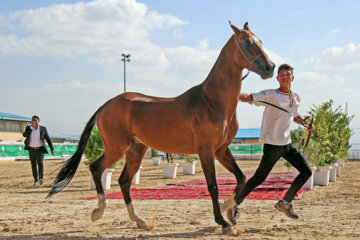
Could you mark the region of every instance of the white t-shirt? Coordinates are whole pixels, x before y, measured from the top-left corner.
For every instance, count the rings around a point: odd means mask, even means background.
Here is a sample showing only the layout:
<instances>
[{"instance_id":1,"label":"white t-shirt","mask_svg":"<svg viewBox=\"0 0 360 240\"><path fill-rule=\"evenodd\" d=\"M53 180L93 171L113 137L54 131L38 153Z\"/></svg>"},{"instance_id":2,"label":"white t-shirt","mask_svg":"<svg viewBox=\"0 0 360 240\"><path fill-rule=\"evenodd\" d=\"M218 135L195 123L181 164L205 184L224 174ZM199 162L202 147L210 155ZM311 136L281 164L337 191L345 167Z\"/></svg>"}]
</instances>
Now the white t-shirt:
<instances>
[{"instance_id":1,"label":"white t-shirt","mask_svg":"<svg viewBox=\"0 0 360 240\"><path fill-rule=\"evenodd\" d=\"M270 90L265 90L258 93L253 93L252 96L254 101L251 103L260 106L265 106L265 110L264 110L261 128L261 132L259 140L260 143L283 146L291 143L291 139L290 128L294 117L288 113L274 107L257 101L264 101L268 102L285 109L292 113L296 118L298 115L298 108L301 100L298 94L292 92L292 107L290 107L290 94L287 94L274 89L268 89Z\"/></svg>"}]
</instances>

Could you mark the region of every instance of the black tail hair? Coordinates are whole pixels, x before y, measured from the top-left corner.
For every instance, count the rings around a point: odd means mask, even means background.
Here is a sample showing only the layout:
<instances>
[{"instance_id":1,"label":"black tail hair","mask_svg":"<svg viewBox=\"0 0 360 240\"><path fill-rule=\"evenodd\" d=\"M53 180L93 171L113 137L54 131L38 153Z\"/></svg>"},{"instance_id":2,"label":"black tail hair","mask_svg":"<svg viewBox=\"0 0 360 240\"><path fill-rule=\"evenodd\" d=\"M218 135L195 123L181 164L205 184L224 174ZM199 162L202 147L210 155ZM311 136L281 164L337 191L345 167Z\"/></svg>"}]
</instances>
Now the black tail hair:
<instances>
[{"instance_id":1,"label":"black tail hair","mask_svg":"<svg viewBox=\"0 0 360 240\"><path fill-rule=\"evenodd\" d=\"M88 141L91 135L92 130L95 124L95 120L96 116L101 108L101 106L93 115L90 119L86 125L82 134L79 141L76 152L65 162L54 181L53 186L50 192L47 197L48 198L64 189L72 179L75 174L81 160L82 155L85 150Z\"/></svg>"}]
</instances>

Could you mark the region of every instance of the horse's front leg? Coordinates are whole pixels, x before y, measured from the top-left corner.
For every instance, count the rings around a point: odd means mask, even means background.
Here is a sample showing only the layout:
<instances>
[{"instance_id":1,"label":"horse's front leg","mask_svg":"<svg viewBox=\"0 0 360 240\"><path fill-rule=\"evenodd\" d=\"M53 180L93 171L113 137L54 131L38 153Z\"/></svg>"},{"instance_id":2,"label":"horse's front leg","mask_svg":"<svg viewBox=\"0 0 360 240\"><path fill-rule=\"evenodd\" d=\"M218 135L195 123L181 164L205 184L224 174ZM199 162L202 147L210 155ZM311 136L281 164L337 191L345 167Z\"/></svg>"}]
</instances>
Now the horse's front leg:
<instances>
[{"instance_id":1,"label":"horse's front leg","mask_svg":"<svg viewBox=\"0 0 360 240\"><path fill-rule=\"evenodd\" d=\"M225 201L221 206L221 212L223 212L231 208L235 205L235 201L236 197L240 192L244 185L246 178L246 177L236 163L236 162L231 152L227 146L222 147L224 148L219 149L216 153L216 157L226 169L233 173L236 178L237 182L237 185L233 193L230 198Z\"/></svg>"},{"instance_id":2,"label":"horse's front leg","mask_svg":"<svg viewBox=\"0 0 360 240\"><path fill-rule=\"evenodd\" d=\"M233 226L226 221L222 215L220 209L220 205L218 199L219 191L218 193L218 188L216 180L216 176L213 151L206 148L204 148L198 152L206 180L208 188L208 190L211 196L213 205L213 210L215 218L215 222L222 226L223 233L231 235L236 235L237 231L233 228Z\"/></svg>"}]
</instances>

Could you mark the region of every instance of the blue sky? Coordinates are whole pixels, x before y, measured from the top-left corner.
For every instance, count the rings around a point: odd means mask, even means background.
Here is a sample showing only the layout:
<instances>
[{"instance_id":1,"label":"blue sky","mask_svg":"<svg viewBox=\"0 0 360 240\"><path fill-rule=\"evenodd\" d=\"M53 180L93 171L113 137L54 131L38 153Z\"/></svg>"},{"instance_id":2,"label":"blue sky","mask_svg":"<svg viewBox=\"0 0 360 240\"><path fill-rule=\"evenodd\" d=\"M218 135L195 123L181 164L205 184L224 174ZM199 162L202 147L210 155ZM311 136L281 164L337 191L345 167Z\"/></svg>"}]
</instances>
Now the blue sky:
<instances>
[{"instance_id":1,"label":"blue sky","mask_svg":"<svg viewBox=\"0 0 360 240\"><path fill-rule=\"evenodd\" d=\"M302 97L300 112L304 116L311 106L333 98L336 106L348 104L349 113L356 115L351 125L360 132L360 86L358 78L360 74L360 18L357 12L360 7L359 1L258 1L235 1L145 0L141 1L129 0L78 1L4 0L0 6L0 111L25 116L39 115L42 121L52 135L78 136L92 113L107 100L123 92L123 66L120 53L131 53L131 62L127 64L127 90L158 96L176 96L205 79L223 46L233 33L228 23L228 19L240 29L246 21L254 33L262 40L264 49L277 65L286 62L295 67L295 78L292 89ZM263 108L243 103L238 103L238 120L241 128L260 128ZM262 80L253 72L244 82L242 92L253 92L277 87L276 79Z\"/></svg>"}]
</instances>

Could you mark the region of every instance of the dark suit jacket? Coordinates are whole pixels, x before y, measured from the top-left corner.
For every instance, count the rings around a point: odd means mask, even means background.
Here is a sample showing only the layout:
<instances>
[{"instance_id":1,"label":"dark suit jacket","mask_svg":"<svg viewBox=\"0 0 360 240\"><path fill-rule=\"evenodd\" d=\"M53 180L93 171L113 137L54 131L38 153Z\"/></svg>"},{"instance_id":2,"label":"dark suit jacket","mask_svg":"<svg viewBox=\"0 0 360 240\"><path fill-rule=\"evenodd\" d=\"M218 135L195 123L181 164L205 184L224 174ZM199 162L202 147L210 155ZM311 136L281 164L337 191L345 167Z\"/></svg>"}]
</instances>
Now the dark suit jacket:
<instances>
[{"instance_id":1,"label":"dark suit jacket","mask_svg":"<svg viewBox=\"0 0 360 240\"><path fill-rule=\"evenodd\" d=\"M51 150L54 150L53 145L47 131L45 127L39 125L40 131L40 142L42 146L42 150L44 153L48 153L44 139L46 139L47 142ZM24 150L29 150L30 138L32 131L29 124L29 126L27 126L24 133L23 134L24 137L26 138L24 142L25 146Z\"/></svg>"}]
</instances>

